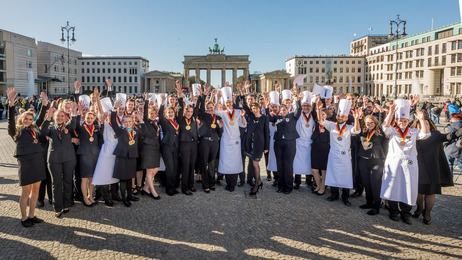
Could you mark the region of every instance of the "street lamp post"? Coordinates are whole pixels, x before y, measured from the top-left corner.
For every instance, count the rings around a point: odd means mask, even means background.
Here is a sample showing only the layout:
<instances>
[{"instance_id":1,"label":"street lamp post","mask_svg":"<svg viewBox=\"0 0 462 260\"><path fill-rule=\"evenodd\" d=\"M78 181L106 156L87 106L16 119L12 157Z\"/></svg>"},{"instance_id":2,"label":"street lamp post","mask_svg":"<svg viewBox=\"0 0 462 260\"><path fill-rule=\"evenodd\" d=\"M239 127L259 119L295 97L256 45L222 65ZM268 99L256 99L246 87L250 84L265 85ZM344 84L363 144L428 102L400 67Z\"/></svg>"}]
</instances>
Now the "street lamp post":
<instances>
[{"instance_id":1,"label":"street lamp post","mask_svg":"<svg viewBox=\"0 0 462 260\"><path fill-rule=\"evenodd\" d=\"M405 33L406 20L401 20L398 13L396 20L390 20L390 32L387 37L391 40L396 40L396 44L395 47L396 51L395 68L395 81L393 91L393 98L396 99L398 95L397 90L398 92L397 85L397 79L398 71L397 73L398 67L398 44L399 38L401 38L407 36L406 31ZM404 32L400 33L400 25L402 25L403 31ZM396 29L395 33L393 33L393 25L395 25Z\"/></svg>"},{"instance_id":2,"label":"street lamp post","mask_svg":"<svg viewBox=\"0 0 462 260\"><path fill-rule=\"evenodd\" d=\"M70 47L70 42L71 40L73 44L76 40L74 36L75 26L72 27L70 26L68 21L67 20L67 24L65 27L61 27L62 33L61 43L67 42L67 52L68 50L67 57L67 64L68 64L67 68L67 72L68 76L67 78L68 86L67 93L70 94L70 53L69 45ZM67 33L67 37L65 40L64 35L64 31L68 32ZM69 35L72 30L72 37L73 38L69 39Z\"/></svg>"}]
</instances>

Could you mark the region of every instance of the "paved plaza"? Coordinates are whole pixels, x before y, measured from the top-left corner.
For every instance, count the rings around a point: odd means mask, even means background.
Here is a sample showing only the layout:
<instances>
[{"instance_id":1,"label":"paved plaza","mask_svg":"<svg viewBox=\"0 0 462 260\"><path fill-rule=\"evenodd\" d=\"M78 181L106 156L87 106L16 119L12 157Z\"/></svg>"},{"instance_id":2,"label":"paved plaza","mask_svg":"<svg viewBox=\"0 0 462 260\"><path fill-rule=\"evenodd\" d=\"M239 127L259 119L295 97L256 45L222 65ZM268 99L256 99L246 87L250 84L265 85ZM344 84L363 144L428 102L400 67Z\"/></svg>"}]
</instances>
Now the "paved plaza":
<instances>
[{"instance_id":1,"label":"paved plaza","mask_svg":"<svg viewBox=\"0 0 462 260\"><path fill-rule=\"evenodd\" d=\"M208 195L199 189L193 196L178 195L173 197L166 196L163 189L158 189L162 199L157 201L144 196L129 209L118 203L111 209L102 203L88 209L78 202L63 219L54 218L52 207L47 202L45 207L36 211L36 215L46 221L31 228L23 228L20 223L20 216L18 203L21 189L18 185L16 160L12 157L13 143L6 131L6 120L0 123L0 259L143 259L148 258L171 259L339 259L355 258L453 259L462 257L462 176L457 181L456 186L443 189L444 195L438 195L432 214L432 225L423 225L422 220L412 219L413 225L391 221L384 209L377 216L368 216L359 206L365 203L365 198L351 199L352 207L344 206L341 200L329 203L326 196L314 196L305 185L288 195L280 194L263 177L264 187L255 198L246 197L251 186L237 187L232 194L221 187Z\"/></svg>"}]
</instances>

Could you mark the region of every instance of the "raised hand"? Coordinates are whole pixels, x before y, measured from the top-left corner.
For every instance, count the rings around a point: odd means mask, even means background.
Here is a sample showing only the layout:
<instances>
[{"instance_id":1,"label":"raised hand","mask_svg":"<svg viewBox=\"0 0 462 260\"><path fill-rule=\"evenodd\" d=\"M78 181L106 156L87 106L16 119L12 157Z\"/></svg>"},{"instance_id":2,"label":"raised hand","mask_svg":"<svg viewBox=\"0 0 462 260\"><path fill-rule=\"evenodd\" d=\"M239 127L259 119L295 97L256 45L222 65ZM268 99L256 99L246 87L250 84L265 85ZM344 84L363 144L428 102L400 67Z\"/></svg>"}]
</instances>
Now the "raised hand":
<instances>
[{"instance_id":1,"label":"raised hand","mask_svg":"<svg viewBox=\"0 0 462 260\"><path fill-rule=\"evenodd\" d=\"M112 89L112 80L111 79L107 79L106 81L107 87L108 85L108 90L111 91Z\"/></svg>"},{"instance_id":2,"label":"raised hand","mask_svg":"<svg viewBox=\"0 0 462 260\"><path fill-rule=\"evenodd\" d=\"M251 85L249 81L247 79L245 82L245 89L246 93L249 93L250 91Z\"/></svg>"},{"instance_id":3,"label":"raised hand","mask_svg":"<svg viewBox=\"0 0 462 260\"><path fill-rule=\"evenodd\" d=\"M9 101L9 105L11 106L14 106L15 101L18 93L16 92L15 88L8 88L7 91L7 96Z\"/></svg>"},{"instance_id":4,"label":"raised hand","mask_svg":"<svg viewBox=\"0 0 462 260\"><path fill-rule=\"evenodd\" d=\"M278 82L275 87L275 90L278 92L280 92L281 86L279 82Z\"/></svg>"},{"instance_id":5,"label":"raised hand","mask_svg":"<svg viewBox=\"0 0 462 260\"><path fill-rule=\"evenodd\" d=\"M54 114L56 110L56 108L52 106L51 106L49 110L47 112L47 117L46 115L47 120L51 120L52 119Z\"/></svg>"},{"instance_id":6,"label":"raised hand","mask_svg":"<svg viewBox=\"0 0 462 260\"><path fill-rule=\"evenodd\" d=\"M323 105L322 101L318 100L316 103L316 107L318 111L322 110L323 106Z\"/></svg>"},{"instance_id":7,"label":"raised hand","mask_svg":"<svg viewBox=\"0 0 462 260\"><path fill-rule=\"evenodd\" d=\"M244 117L246 113L244 109L242 109L240 113L241 117Z\"/></svg>"},{"instance_id":8,"label":"raised hand","mask_svg":"<svg viewBox=\"0 0 462 260\"><path fill-rule=\"evenodd\" d=\"M158 105L162 105L161 106L165 104L166 96L166 95L167 94L163 93L161 95L161 104Z\"/></svg>"},{"instance_id":9,"label":"raised hand","mask_svg":"<svg viewBox=\"0 0 462 260\"><path fill-rule=\"evenodd\" d=\"M137 112L135 116L136 118L137 120L138 118L138 122L143 122L143 113L138 112L138 114Z\"/></svg>"},{"instance_id":10,"label":"raised hand","mask_svg":"<svg viewBox=\"0 0 462 260\"><path fill-rule=\"evenodd\" d=\"M416 94L413 99L409 98L410 102L410 106L415 106L420 100L420 95Z\"/></svg>"},{"instance_id":11,"label":"raised hand","mask_svg":"<svg viewBox=\"0 0 462 260\"><path fill-rule=\"evenodd\" d=\"M122 105L122 100L116 100L116 102L114 104L114 109L117 109L121 107Z\"/></svg>"},{"instance_id":12,"label":"raised hand","mask_svg":"<svg viewBox=\"0 0 462 260\"><path fill-rule=\"evenodd\" d=\"M240 82L237 86L238 90L239 89L241 97L242 96L245 94L244 89L244 88Z\"/></svg>"},{"instance_id":13,"label":"raised hand","mask_svg":"<svg viewBox=\"0 0 462 260\"><path fill-rule=\"evenodd\" d=\"M47 106L48 102L48 98L45 92L41 92L40 97L42 101L42 106Z\"/></svg>"},{"instance_id":14,"label":"raised hand","mask_svg":"<svg viewBox=\"0 0 462 260\"><path fill-rule=\"evenodd\" d=\"M230 84L227 80L225 83L225 87L230 87Z\"/></svg>"},{"instance_id":15,"label":"raised hand","mask_svg":"<svg viewBox=\"0 0 462 260\"><path fill-rule=\"evenodd\" d=\"M425 114L424 113L422 110L417 110L415 114L414 114L417 119L421 122L424 122L425 118Z\"/></svg>"},{"instance_id":16,"label":"raised hand","mask_svg":"<svg viewBox=\"0 0 462 260\"><path fill-rule=\"evenodd\" d=\"M152 96L153 95L147 92L145 92L144 95L144 99L146 100L150 100L150 99Z\"/></svg>"},{"instance_id":17,"label":"raised hand","mask_svg":"<svg viewBox=\"0 0 462 260\"><path fill-rule=\"evenodd\" d=\"M81 84L78 80L74 82L75 91L78 92L80 92Z\"/></svg>"},{"instance_id":18,"label":"raised hand","mask_svg":"<svg viewBox=\"0 0 462 260\"><path fill-rule=\"evenodd\" d=\"M220 99L222 96L222 92L221 91L217 91L216 96L217 94L217 102L221 100Z\"/></svg>"},{"instance_id":19,"label":"raised hand","mask_svg":"<svg viewBox=\"0 0 462 260\"><path fill-rule=\"evenodd\" d=\"M303 100L304 96L304 94L302 93L297 94L299 95L295 95L296 99L296 101L301 100Z\"/></svg>"},{"instance_id":20,"label":"raised hand","mask_svg":"<svg viewBox=\"0 0 462 260\"><path fill-rule=\"evenodd\" d=\"M100 98L101 92L96 88L95 87L93 94L97 100Z\"/></svg>"},{"instance_id":21,"label":"raised hand","mask_svg":"<svg viewBox=\"0 0 462 260\"><path fill-rule=\"evenodd\" d=\"M104 112L106 113L101 114L101 121L105 122L104 121L108 118L108 113Z\"/></svg>"},{"instance_id":22,"label":"raised hand","mask_svg":"<svg viewBox=\"0 0 462 260\"><path fill-rule=\"evenodd\" d=\"M204 84L204 90L205 90L203 94L207 96L208 94L209 96L210 90L210 86L209 86L206 84Z\"/></svg>"}]
</instances>

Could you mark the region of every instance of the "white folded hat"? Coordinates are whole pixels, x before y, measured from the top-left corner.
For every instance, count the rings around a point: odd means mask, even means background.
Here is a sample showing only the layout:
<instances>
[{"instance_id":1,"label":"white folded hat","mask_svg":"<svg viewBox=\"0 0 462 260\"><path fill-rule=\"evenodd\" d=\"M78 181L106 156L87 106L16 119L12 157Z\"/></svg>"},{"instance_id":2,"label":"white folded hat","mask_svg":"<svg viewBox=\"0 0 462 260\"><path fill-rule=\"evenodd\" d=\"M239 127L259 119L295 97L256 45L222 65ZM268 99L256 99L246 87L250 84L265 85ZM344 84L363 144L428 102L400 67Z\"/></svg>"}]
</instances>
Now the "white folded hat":
<instances>
[{"instance_id":1,"label":"white folded hat","mask_svg":"<svg viewBox=\"0 0 462 260\"><path fill-rule=\"evenodd\" d=\"M228 101L228 100L232 101L233 100L232 91L231 87L224 87L219 90L222 92L222 96L224 100L224 101Z\"/></svg>"},{"instance_id":2,"label":"white folded hat","mask_svg":"<svg viewBox=\"0 0 462 260\"><path fill-rule=\"evenodd\" d=\"M348 116L350 111L352 102L350 100L346 99L341 99L339 103L338 110L338 115L343 115Z\"/></svg>"},{"instance_id":3,"label":"white folded hat","mask_svg":"<svg viewBox=\"0 0 462 260\"><path fill-rule=\"evenodd\" d=\"M285 89L287 90L282 90L282 99L283 101L289 99L290 101L292 97L291 96L291 90L289 90Z\"/></svg>"},{"instance_id":4,"label":"white folded hat","mask_svg":"<svg viewBox=\"0 0 462 260\"><path fill-rule=\"evenodd\" d=\"M79 97L79 101L82 101L85 107L89 108L90 106L91 101L90 96L86 95L80 95Z\"/></svg>"},{"instance_id":5,"label":"white folded hat","mask_svg":"<svg viewBox=\"0 0 462 260\"><path fill-rule=\"evenodd\" d=\"M402 99L398 99L394 102L397 106L397 110L395 113L395 118L398 119L400 118L405 119L409 119L410 117L410 101L408 100Z\"/></svg>"},{"instance_id":6,"label":"white folded hat","mask_svg":"<svg viewBox=\"0 0 462 260\"><path fill-rule=\"evenodd\" d=\"M113 105L109 97L106 97L100 100L103 112L106 113L110 113L113 108Z\"/></svg>"},{"instance_id":7,"label":"white folded hat","mask_svg":"<svg viewBox=\"0 0 462 260\"><path fill-rule=\"evenodd\" d=\"M270 105L274 105L275 104L280 105L279 94L277 91L272 91L269 93L270 99Z\"/></svg>"},{"instance_id":8,"label":"white folded hat","mask_svg":"<svg viewBox=\"0 0 462 260\"><path fill-rule=\"evenodd\" d=\"M123 93L117 93L116 96L116 101L118 100L122 100L122 105L120 106L125 107L127 95Z\"/></svg>"},{"instance_id":9,"label":"white folded hat","mask_svg":"<svg viewBox=\"0 0 462 260\"><path fill-rule=\"evenodd\" d=\"M311 105L311 100L312 96L311 92L307 91L303 91L304 96L301 102L301 104L303 104L307 103Z\"/></svg>"}]
</instances>

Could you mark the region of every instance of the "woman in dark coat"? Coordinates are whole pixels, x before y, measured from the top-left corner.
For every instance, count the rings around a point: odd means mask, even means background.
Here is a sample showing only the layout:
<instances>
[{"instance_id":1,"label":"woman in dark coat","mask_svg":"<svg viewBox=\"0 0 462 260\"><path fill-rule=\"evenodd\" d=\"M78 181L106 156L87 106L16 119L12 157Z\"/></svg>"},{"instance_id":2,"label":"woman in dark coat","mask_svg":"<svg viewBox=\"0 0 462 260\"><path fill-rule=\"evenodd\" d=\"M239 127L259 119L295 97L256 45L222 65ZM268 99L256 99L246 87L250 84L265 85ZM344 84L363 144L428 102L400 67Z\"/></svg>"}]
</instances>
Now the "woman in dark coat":
<instances>
[{"instance_id":1,"label":"woman in dark coat","mask_svg":"<svg viewBox=\"0 0 462 260\"><path fill-rule=\"evenodd\" d=\"M19 176L19 184L22 188L22 193L19 201L21 214L21 223L25 228L44 221L36 217L34 213L39 191L40 182L46 178L45 171L45 163L43 159L43 147L37 139L40 134L40 131L33 121L35 115L31 112L25 112L19 116L16 124L15 119L15 108L14 104L17 94L14 88L9 88L7 92L9 102L8 123L8 133L13 139L16 144L13 156L17 159L19 166L18 170ZM47 96L42 93L43 105L47 106ZM27 201L30 196L29 207L29 214L27 214ZM46 109L42 109L40 117L43 117Z\"/></svg>"},{"instance_id":2,"label":"woman in dark coat","mask_svg":"<svg viewBox=\"0 0 462 260\"><path fill-rule=\"evenodd\" d=\"M251 161L254 169L255 179L255 185L249 195L255 195L262 186L259 163L263 154L268 152L269 148L269 140L270 136L269 131L269 121L267 116L261 114L261 105L257 103L252 103L250 110L245 99L244 98L243 107L246 112L248 116L247 127L242 145L243 145L243 151L244 155L248 157Z\"/></svg>"},{"instance_id":3,"label":"woman in dark coat","mask_svg":"<svg viewBox=\"0 0 462 260\"><path fill-rule=\"evenodd\" d=\"M417 219L423 213L423 222L428 225L431 224L431 218L430 214L435 201L435 194L441 194L441 187L452 186L454 185L448 163L445 157L443 146L443 141L447 141L455 137L455 134L450 134L446 135L439 132L433 122L427 117L425 117L425 122L429 127L431 134L429 138L417 141L417 142L419 177L418 188L417 207L416 211L411 215ZM412 127L422 128L419 121L415 121Z\"/></svg>"},{"instance_id":4,"label":"woman in dark coat","mask_svg":"<svg viewBox=\"0 0 462 260\"><path fill-rule=\"evenodd\" d=\"M314 194L319 195L324 195L325 191L325 176L327 165L328 156L330 148L330 132L326 129L315 119L315 129L312 136L313 144L312 142L311 149L316 152L311 152L311 163L313 175L315 180L319 179L319 186L317 182L317 187L314 191ZM322 110L322 116L327 120L335 120L332 112L326 108Z\"/></svg>"}]
</instances>

